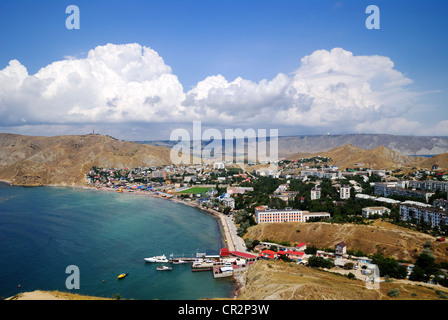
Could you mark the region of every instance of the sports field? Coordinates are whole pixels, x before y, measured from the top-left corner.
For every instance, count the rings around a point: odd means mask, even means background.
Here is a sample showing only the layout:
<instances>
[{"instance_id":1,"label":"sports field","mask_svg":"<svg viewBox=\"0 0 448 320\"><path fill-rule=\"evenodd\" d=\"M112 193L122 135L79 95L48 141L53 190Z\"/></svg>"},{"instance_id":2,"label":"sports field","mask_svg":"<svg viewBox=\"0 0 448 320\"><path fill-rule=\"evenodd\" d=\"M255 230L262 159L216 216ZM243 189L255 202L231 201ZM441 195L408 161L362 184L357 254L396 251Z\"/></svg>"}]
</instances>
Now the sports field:
<instances>
[{"instance_id":1,"label":"sports field","mask_svg":"<svg viewBox=\"0 0 448 320\"><path fill-rule=\"evenodd\" d=\"M208 187L193 187L186 190L181 191L178 193L189 194L195 194L204 193L210 189L212 188Z\"/></svg>"}]
</instances>

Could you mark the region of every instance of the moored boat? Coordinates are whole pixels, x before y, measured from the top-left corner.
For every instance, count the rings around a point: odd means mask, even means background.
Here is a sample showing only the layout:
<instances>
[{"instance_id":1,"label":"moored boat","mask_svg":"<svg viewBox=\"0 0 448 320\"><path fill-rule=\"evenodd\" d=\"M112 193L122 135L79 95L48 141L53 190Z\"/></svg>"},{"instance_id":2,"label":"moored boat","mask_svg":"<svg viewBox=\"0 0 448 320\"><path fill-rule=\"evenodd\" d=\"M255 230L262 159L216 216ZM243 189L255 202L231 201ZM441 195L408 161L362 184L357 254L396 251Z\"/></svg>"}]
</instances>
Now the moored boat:
<instances>
[{"instance_id":1,"label":"moored boat","mask_svg":"<svg viewBox=\"0 0 448 320\"><path fill-rule=\"evenodd\" d=\"M171 271L172 269L172 267L168 267L163 265L163 266L155 268L157 269L155 270L162 271Z\"/></svg>"},{"instance_id":2,"label":"moored boat","mask_svg":"<svg viewBox=\"0 0 448 320\"><path fill-rule=\"evenodd\" d=\"M162 256L157 256L146 258L143 259L147 262L156 263L165 263L169 262L165 255L160 255Z\"/></svg>"},{"instance_id":3,"label":"moored boat","mask_svg":"<svg viewBox=\"0 0 448 320\"><path fill-rule=\"evenodd\" d=\"M116 278L118 279L122 279L128 275L128 273L122 273Z\"/></svg>"},{"instance_id":4,"label":"moored boat","mask_svg":"<svg viewBox=\"0 0 448 320\"><path fill-rule=\"evenodd\" d=\"M172 264L184 264L188 263L188 262L181 259L173 259L172 262Z\"/></svg>"}]
</instances>

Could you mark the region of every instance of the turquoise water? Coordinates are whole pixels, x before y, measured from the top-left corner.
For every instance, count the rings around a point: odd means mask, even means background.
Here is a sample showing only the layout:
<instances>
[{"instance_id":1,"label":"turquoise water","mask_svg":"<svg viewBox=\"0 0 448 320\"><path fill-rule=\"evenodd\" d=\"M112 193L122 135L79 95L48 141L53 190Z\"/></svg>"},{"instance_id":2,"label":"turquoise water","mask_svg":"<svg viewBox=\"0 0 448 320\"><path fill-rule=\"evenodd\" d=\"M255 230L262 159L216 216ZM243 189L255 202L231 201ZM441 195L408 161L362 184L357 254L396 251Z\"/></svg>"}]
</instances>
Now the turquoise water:
<instances>
[{"instance_id":1,"label":"turquoise water","mask_svg":"<svg viewBox=\"0 0 448 320\"><path fill-rule=\"evenodd\" d=\"M176 255L193 256L197 250L211 254L218 254L223 245L218 224L215 218L197 209L165 200L138 195L67 188L38 187L34 188L12 187L0 187L0 275L0 297L8 297L20 292L38 290L59 290L96 296L111 297L117 294L126 299L149 300L184 300L231 296L234 286L230 279L214 279L211 272L192 272L190 265L173 265L173 270L169 272L156 271L156 264L146 263L143 258L163 254L168 257L172 252ZM80 289L68 290L65 285L68 275L65 271L68 265L77 265L80 271ZM124 272L130 274L125 278L117 281L117 276Z\"/></svg>"}]
</instances>

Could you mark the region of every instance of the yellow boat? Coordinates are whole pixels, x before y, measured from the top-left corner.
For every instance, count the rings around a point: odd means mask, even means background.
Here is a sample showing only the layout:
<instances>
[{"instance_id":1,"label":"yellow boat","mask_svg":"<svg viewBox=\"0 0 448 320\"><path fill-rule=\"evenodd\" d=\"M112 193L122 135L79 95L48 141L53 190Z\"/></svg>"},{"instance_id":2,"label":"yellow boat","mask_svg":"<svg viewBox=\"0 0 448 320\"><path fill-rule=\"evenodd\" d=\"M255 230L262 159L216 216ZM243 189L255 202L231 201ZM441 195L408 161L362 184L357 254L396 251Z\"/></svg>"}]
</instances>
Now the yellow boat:
<instances>
[{"instance_id":1,"label":"yellow boat","mask_svg":"<svg viewBox=\"0 0 448 320\"><path fill-rule=\"evenodd\" d=\"M121 279L127 276L129 274L127 273L123 273L121 274L116 278Z\"/></svg>"}]
</instances>

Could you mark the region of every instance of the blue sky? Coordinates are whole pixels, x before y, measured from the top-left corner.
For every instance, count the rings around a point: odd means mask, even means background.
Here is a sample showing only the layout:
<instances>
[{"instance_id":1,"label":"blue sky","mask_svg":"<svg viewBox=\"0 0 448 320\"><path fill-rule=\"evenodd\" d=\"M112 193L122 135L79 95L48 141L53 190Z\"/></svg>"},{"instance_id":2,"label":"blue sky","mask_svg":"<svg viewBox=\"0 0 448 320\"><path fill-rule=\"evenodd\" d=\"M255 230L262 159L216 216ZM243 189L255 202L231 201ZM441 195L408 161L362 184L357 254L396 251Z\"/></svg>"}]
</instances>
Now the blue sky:
<instances>
[{"instance_id":1,"label":"blue sky","mask_svg":"<svg viewBox=\"0 0 448 320\"><path fill-rule=\"evenodd\" d=\"M420 134L447 135L447 131L430 133L429 128L442 128L442 121L448 118L446 103L448 99L448 44L446 16L448 3L441 1L409 1L389 0L317 1L285 0L275 1L221 0L107 1L46 1L0 0L0 70L7 67L11 60L16 59L26 68L30 76L56 61L86 58L89 51L103 45L136 43L154 50L178 79L186 93L209 76L221 75L230 83L238 77L256 83L266 79L270 81L279 74L292 75L302 66L301 59L319 50L330 51L334 48L342 48L356 56L380 56L389 58L394 64L393 69L412 81L404 90L417 94L412 96L412 111L407 114L403 127L419 122L421 126ZM380 30L369 30L365 27L366 7L371 4L379 6L381 21ZM69 30L64 26L67 15L64 10L71 3L80 8L80 30ZM30 124L44 125L35 119L27 121L26 128L14 123L0 123L1 130L36 134L42 126L31 129ZM336 124L328 124L328 130L336 133L357 132L362 129L373 131L374 125L359 126L355 129L338 129ZM315 131L311 127L298 128L296 134L317 133L326 129L324 124ZM285 134L294 133L297 126L285 122ZM65 133L61 126L69 124L60 122L45 125L58 125L60 130L53 133ZM2 108L14 110L13 101ZM49 126L42 134L52 134ZM391 118L401 118L392 112ZM387 118L387 111L381 114Z\"/></svg>"}]
</instances>

